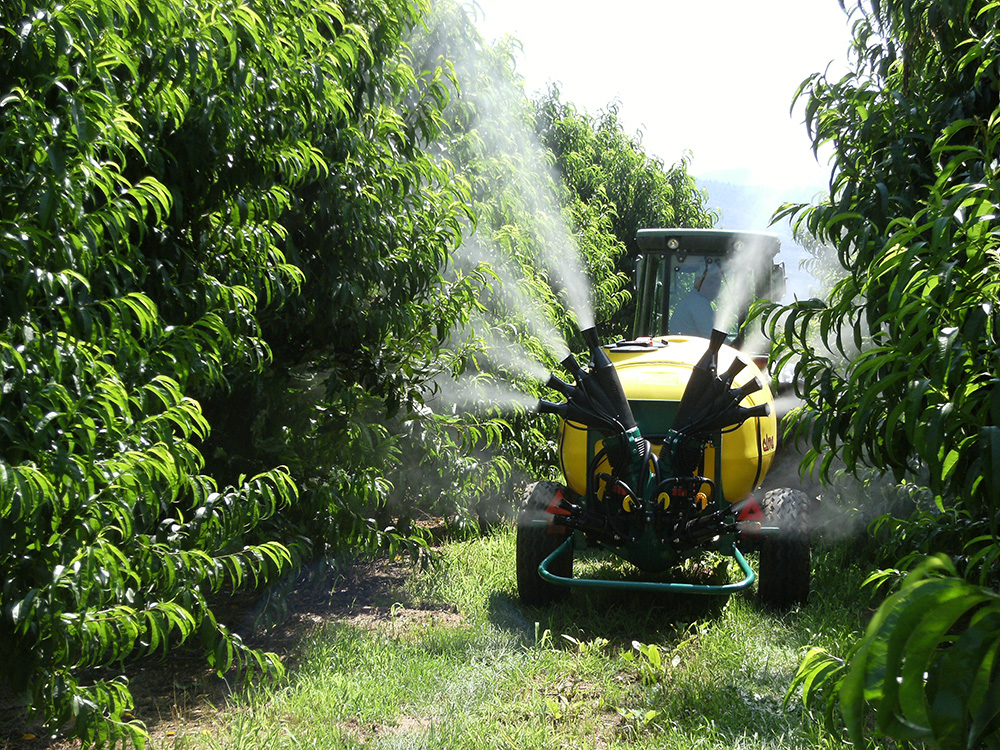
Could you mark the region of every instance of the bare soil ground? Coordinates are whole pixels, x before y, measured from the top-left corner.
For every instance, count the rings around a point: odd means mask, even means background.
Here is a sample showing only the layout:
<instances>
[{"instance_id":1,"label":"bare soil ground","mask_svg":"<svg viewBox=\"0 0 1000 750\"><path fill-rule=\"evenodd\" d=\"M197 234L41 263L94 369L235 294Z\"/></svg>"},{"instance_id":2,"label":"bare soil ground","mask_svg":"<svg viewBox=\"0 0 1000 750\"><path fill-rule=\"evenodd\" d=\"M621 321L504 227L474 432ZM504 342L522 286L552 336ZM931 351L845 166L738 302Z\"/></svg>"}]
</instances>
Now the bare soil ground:
<instances>
[{"instance_id":1,"label":"bare soil ground","mask_svg":"<svg viewBox=\"0 0 1000 750\"><path fill-rule=\"evenodd\" d=\"M460 614L433 604L409 601L403 587L409 564L401 561L358 562L333 572L311 576L287 593L287 611L279 624L260 634L251 631L259 596L241 596L216 606L216 615L252 646L278 654L289 671L294 670L299 649L322 625L338 621L372 629L391 621L397 629L430 621L460 623ZM146 724L153 748L171 748L180 737L197 735L212 728L231 693L238 687L234 677L218 678L197 652L172 651L166 661L145 661L125 668L134 702L133 717ZM77 750L81 743L58 736L43 737L41 729L27 720L27 704L16 696L0 691L0 750Z\"/></svg>"}]
</instances>

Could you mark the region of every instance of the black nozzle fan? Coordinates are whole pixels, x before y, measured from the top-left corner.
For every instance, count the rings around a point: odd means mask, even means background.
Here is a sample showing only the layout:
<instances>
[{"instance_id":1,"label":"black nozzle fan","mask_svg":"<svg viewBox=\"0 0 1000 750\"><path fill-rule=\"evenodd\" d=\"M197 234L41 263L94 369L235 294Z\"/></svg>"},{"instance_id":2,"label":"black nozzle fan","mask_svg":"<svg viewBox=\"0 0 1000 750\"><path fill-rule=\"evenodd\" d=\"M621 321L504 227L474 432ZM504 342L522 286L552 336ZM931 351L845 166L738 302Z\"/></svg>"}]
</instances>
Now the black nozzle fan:
<instances>
[{"instance_id":1,"label":"black nozzle fan","mask_svg":"<svg viewBox=\"0 0 1000 750\"><path fill-rule=\"evenodd\" d=\"M705 353L693 368L687 385L682 395L674 421L674 430L682 431L700 416L704 409L718 394L718 381L716 377L718 353L726 337L725 331L712 330L709 346Z\"/></svg>"},{"instance_id":2,"label":"black nozzle fan","mask_svg":"<svg viewBox=\"0 0 1000 750\"><path fill-rule=\"evenodd\" d=\"M733 381L736 375L746 367L746 363L737 357L733 361L728 369L720 377L721 382L728 387Z\"/></svg>"},{"instance_id":3,"label":"black nozzle fan","mask_svg":"<svg viewBox=\"0 0 1000 750\"><path fill-rule=\"evenodd\" d=\"M559 414L565 419L596 428L624 434L637 427L635 420L614 366L600 345L595 328L588 328L581 332L591 349L592 362L589 372L583 369L571 353L561 363L575 377L576 385L567 384L553 374L546 384L566 397L567 402L562 405L540 400L538 407L539 412Z\"/></svg>"},{"instance_id":4,"label":"black nozzle fan","mask_svg":"<svg viewBox=\"0 0 1000 750\"><path fill-rule=\"evenodd\" d=\"M573 397L579 390L577 387L565 382L553 374L550 374L549 378L546 383L547 387L557 391L566 397L569 398Z\"/></svg>"},{"instance_id":5,"label":"black nozzle fan","mask_svg":"<svg viewBox=\"0 0 1000 750\"><path fill-rule=\"evenodd\" d=\"M753 379L733 391L733 396L739 404L740 402L748 396L761 390L763 386L760 380L756 376Z\"/></svg>"},{"instance_id":6,"label":"black nozzle fan","mask_svg":"<svg viewBox=\"0 0 1000 750\"><path fill-rule=\"evenodd\" d=\"M577 382L579 384L585 373L571 352L560 363L573 375Z\"/></svg>"},{"instance_id":7,"label":"black nozzle fan","mask_svg":"<svg viewBox=\"0 0 1000 750\"><path fill-rule=\"evenodd\" d=\"M726 428L740 425L748 419L770 413L769 405L765 404L745 408L739 404L749 395L762 389L763 385L756 377L738 388L731 388L732 383L738 373L747 365L737 357L722 375L716 376L717 356L726 335L723 331L714 330L708 349L693 370L679 406L673 429L692 436L708 436Z\"/></svg>"},{"instance_id":8,"label":"black nozzle fan","mask_svg":"<svg viewBox=\"0 0 1000 750\"><path fill-rule=\"evenodd\" d=\"M574 422L598 429L611 430L615 428L615 422L582 406L575 400L568 400L562 403L556 403L540 399L536 407L537 413L549 413L558 415L565 421Z\"/></svg>"},{"instance_id":9,"label":"black nozzle fan","mask_svg":"<svg viewBox=\"0 0 1000 750\"><path fill-rule=\"evenodd\" d=\"M605 400L607 409L613 414L625 432L635 428L636 422L613 363L598 342L595 328L590 328L581 332L590 347L592 360L591 376L596 379L596 383L588 377L583 385L596 401Z\"/></svg>"}]
</instances>

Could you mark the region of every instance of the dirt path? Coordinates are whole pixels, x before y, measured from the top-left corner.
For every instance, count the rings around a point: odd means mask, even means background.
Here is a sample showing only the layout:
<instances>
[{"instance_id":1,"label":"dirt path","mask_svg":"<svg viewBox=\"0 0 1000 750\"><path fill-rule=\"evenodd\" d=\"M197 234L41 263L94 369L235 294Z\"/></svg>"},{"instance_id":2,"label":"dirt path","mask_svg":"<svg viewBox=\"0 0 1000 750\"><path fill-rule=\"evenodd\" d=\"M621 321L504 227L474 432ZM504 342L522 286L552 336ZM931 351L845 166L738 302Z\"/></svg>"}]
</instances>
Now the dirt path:
<instances>
[{"instance_id":1,"label":"dirt path","mask_svg":"<svg viewBox=\"0 0 1000 750\"><path fill-rule=\"evenodd\" d=\"M410 568L401 561L384 561L358 563L303 580L287 594L287 611L279 624L262 633L252 632L259 596L243 595L216 606L216 616L254 647L279 654L287 670L295 670L298 648L321 626L337 620L367 629L392 621L397 628L426 622L433 618L436 622L461 621L459 613L439 605L410 601L402 587ZM234 676L222 680L207 667L202 656L194 651L174 650L166 661L146 662L125 668L134 701L134 717L146 724L153 748L172 747L176 739L209 731L237 685ZM69 750L81 747L79 741L39 736L40 728L25 721L26 703L10 693L0 692L0 750Z\"/></svg>"}]
</instances>

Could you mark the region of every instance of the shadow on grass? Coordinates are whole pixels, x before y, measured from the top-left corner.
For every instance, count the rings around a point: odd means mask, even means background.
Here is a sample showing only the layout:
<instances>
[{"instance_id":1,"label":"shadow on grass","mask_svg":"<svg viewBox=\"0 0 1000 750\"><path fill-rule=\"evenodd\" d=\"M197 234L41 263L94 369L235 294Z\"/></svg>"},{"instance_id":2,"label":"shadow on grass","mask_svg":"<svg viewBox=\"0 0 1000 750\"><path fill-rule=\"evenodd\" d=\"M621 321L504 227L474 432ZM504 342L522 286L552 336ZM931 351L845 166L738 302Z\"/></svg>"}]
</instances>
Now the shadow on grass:
<instances>
[{"instance_id":1,"label":"shadow on grass","mask_svg":"<svg viewBox=\"0 0 1000 750\"><path fill-rule=\"evenodd\" d=\"M738 747L747 745L747 737L756 737L763 747L799 747L807 743L806 711L795 701L784 704L783 697L790 675L775 676L771 684L764 684L744 676L739 680L718 675L701 681L688 680L681 684L673 684L666 691L659 685L646 689L646 697L641 703L643 711L656 711L669 719L670 731L704 739L719 746ZM650 732L662 731L663 726L652 726Z\"/></svg>"},{"instance_id":2,"label":"shadow on grass","mask_svg":"<svg viewBox=\"0 0 1000 750\"><path fill-rule=\"evenodd\" d=\"M728 595L629 591L621 589L599 589L572 587L564 600L545 607L525 606L507 591L495 591L488 600L488 617L494 626L519 635L525 643L532 644L547 630L552 636L567 635L579 640L606 639L614 646L629 647L632 641L661 641L687 632L691 623L712 620L721 614L728 600ZM630 565L608 554L587 550L576 561L574 575L601 580L638 580L703 584L729 583L727 567L686 565L659 576L642 575ZM744 591L732 596L748 596Z\"/></svg>"}]
</instances>

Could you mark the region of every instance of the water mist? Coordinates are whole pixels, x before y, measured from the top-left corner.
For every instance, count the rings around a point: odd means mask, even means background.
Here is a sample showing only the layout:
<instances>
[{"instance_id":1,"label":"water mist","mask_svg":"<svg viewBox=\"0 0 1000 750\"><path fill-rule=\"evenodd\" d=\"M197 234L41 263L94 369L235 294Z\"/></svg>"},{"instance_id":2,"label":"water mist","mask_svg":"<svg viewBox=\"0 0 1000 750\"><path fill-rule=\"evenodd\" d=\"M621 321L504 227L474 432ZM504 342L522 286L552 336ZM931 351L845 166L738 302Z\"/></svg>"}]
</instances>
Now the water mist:
<instances>
[{"instance_id":1,"label":"water mist","mask_svg":"<svg viewBox=\"0 0 1000 750\"><path fill-rule=\"evenodd\" d=\"M536 407L537 399L517 390L509 385L480 377L468 377L457 380L449 378L441 378L435 381L438 387L437 397L429 402L439 401L460 411L479 412L495 409L531 411Z\"/></svg>"},{"instance_id":2,"label":"water mist","mask_svg":"<svg viewBox=\"0 0 1000 750\"><path fill-rule=\"evenodd\" d=\"M522 87L509 81L509 71L492 69L496 58L491 55L470 55L454 62L462 80L479 82L475 89L464 88L460 98L474 102L476 157L488 166L490 195L482 197L500 208L496 213L487 211L478 224L473 239L482 246L503 244L503 255L527 266L532 266L564 300L581 330L594 326L590 283L578 246L559 201L557 191L561 179L551 166L551 157L528 124L534 117Z\"/></svg>"},{"instance_id":3,"label":"water mist","mask_svg":"<svg viewBox=\"0 0 1000 750\"><path fill-rule=\"evenodd\" d=\"M549 372L539 363L538 348L524 339L533 338L558 362L564 361L571 353L555 321L554 301L561 298L581 329L593 327L592 292L576 241L566 222L557 194L559 180L550 166L548 154L528 126L533 116L521 86L510 83L510 60L490 49L464 44L465 58L456 58L452 47L447 52L463 85L452 92L451 113L456 123L469 123L467 134L440 144L440 156L468 178L474 203L483 207L474 223L469 225L462 245L452 256L450 274L483 273L486 280L480 299L485 311L468 322L474 331L452 331L453 350L475 369L484 366L489 372L456 381L444 372L435 380L440 399L462 409L486 405L514 408L534 408L537 400L518 393L513 383L524 378L545 383ZM469 17L447 12L432 16L428 27L413 44L416 55L433 61L440 40L461 32Z\"/></svg>"},{"instance_id":4,"label":"water mist","mask_svg":"<svg viewBox=\"0 0 1000 750\"><path fill-rule=\"evenodd\" d=\"M474 234L455 252L454 261L459 268L474 268L485 263L498 281L484 290L483 301L496 320L519 319L526 327L527 332L535 336L544 347L558 360L562 360L569 352L567 345L554 324L544 314L541 300L530 296L526 291L527 281L522 273L516 270L510 260L502 256L499 246L491 240ZM513 342L507 341L503 344L509 351Z\"/></svg>"},{"instance_id":5,"label":"water mist","mask_svg":"<svg viewBox=\"0 0 1000 750\"><path fill-rule=\"evenodd\" d=\"M763 241L748 241L725 261L723 267L725 282L719 296L720 304L716 311L714 328L729 331L741 322L741 318L750 304L756 298L755 279L762 269L768 269L771 265L770 245Z\"/></svg>"}]
</instances>

